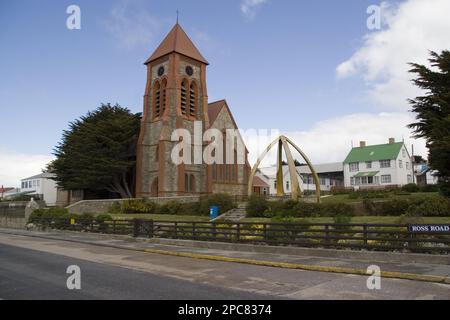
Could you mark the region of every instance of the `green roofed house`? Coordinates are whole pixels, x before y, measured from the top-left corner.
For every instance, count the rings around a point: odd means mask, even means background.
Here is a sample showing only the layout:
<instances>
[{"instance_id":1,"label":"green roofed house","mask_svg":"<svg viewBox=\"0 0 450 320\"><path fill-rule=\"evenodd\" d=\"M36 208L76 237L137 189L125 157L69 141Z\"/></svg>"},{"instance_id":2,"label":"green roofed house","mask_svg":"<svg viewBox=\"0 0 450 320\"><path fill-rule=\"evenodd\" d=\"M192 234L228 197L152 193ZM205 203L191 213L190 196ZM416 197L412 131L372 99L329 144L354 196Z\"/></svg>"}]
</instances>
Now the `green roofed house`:
<instances>
[{"instance_id":1,"label":"green roofed house","mask_svg":"<svg viewBox=\"0 0 450 320\"><path fill-rule=\"evenodd\" d=\"M384 144L367 146L365 142L361 141L359 147L352 148L344 161L344 183L345 187L354 187L354 189L376 187L401 186L413 182L412 176L413 172L411 162L411 158L405 145L403 142L395 142L395 138L390 138L388 143Z\"/></svg>"}]
</instances>

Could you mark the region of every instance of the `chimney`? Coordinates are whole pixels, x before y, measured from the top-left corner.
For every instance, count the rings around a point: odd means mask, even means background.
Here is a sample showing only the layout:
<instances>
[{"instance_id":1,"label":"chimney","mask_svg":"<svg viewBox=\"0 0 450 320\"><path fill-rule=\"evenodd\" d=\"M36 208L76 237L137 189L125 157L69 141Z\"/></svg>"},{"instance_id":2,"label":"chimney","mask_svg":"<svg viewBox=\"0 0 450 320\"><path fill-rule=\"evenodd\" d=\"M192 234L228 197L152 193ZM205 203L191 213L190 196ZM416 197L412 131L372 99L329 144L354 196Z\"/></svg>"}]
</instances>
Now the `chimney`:
<instances>
[{"instance_id":1,"label":"chimney","mask_svg":"<svg viewBox=\"0 0 450 320\"><path fill-rule=\"evenodd\" d=\"M395 142L395 138L389 138L389 144L394 144Z\"/></svg>"},{"instance_id":2,"label":"chimney","mask_svg":"<svg viewBox=\"0 0 450 320\"><path fill-rule=\"evenodd\" d=\"M361 149L362 147L366 147L366 141L360 141L360 145Z\"/></svg>"}]
</instances>

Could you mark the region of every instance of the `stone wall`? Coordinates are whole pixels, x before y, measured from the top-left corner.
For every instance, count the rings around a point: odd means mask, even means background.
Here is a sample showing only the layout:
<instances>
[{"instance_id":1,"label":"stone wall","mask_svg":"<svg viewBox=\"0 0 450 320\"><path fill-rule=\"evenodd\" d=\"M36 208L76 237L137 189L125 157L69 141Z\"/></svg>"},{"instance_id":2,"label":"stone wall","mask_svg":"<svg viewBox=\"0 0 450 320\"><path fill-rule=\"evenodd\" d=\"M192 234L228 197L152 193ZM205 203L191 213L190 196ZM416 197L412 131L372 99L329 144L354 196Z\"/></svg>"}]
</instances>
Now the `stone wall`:
<instances>
[{"instance_id":1,"label":"stone wall","mask_svg":"<svg viewBox=\"0 0 450 320\"><path fill-rule=\"evenodd\" d=\"M37 201L30 202L22 201L8 202L0 202L0 227L13 228L24 228L32 211L41 207L45 207L45 202L41 201Z\"/></svg>"},{"instance_id":2,"label":"stone wall","mask_svg":"<svg viewBox=\"0 0 450 320\"><path fill-rule=\"evenodd\" d=\"M117 202L122 202L129 199L104 199L100 200L83 200L73 204L66 207L70 213L78 214L89 213L107 213L113 204ZM199 196L180 196L178 197L155 197L145 198L148 200L159 204L163 204L169 201L174 200L184 203L188 202L192 202L199 201Z\"/></svg>"}]
</instances>

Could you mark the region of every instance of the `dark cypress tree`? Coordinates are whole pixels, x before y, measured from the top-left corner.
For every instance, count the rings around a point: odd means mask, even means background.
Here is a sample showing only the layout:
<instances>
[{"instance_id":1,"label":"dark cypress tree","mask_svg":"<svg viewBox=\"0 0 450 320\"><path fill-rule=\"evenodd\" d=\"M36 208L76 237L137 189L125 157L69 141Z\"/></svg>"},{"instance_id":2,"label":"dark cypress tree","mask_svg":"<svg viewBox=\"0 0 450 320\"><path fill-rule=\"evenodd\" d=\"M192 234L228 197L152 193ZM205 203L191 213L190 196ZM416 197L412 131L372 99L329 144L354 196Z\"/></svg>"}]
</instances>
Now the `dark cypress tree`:
<instances>
[{"instance_id":1,"label":"dark cypress tree","mask_svg":"<svg viewBox=\"0 0 450 320\"><path fill-rule=\"evenodd\" d=\"M52 163L52 170L56 175L57 184L67 190L79 189L104 190L119 194L122 198L134 196L134 171L136 159L136 146L140 125L140 113L134 114L127 109L117 105L103 104L98 109L83 116L69 124L69 129L64 131L61 142L54 148L54 153L57 158Z\"/></svg>"},{"instance_id":2,"label":"dark cypress tree","mask_svg":"<svg viewBox=\"0 0 450 320\"><path fill-rule=\"evenodd\" d=\"M450 196L450 51L445 50L440 54L434 52L430 52L430 61L432 68L413 63L410 72L416 74L417 78L413 80L413 83L420 88L425 90L425 95L408 100L412 106L412 111L416 113L416 117L417 121L408 126L414 130L415 137L421 137L426 139L426 144L429 150L429 164L431 168L437 170L442 184L441 189L445 195Z\"/></svg>"}]
</instances>

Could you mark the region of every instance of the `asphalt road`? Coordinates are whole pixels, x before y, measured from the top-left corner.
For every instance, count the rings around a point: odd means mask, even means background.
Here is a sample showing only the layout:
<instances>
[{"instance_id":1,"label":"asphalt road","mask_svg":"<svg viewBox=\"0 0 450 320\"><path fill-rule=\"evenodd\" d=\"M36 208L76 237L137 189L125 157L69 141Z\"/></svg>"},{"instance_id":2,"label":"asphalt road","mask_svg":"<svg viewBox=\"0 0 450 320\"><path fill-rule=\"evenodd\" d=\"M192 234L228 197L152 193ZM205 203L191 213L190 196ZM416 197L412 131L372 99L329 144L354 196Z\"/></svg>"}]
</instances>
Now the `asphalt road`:
<instances>
[{"instance_id":1,"label":"asphalt road","mask_svg":"<svg viewBox=\"0 0 450 320\"><path fill-rule=\"evenodd\" d=\"M102 264L55 254L12 246L0 244L0 299L136 299L270 299L274 297L208 285L200 284L150 273ZM68 265L78 265L81 270L81 290L68 290L66 284L67 279L70 275L65 273Z\"/></svg>"}]
</instances>

